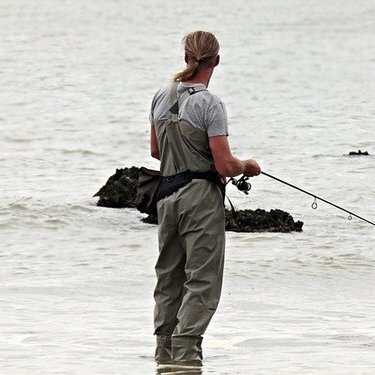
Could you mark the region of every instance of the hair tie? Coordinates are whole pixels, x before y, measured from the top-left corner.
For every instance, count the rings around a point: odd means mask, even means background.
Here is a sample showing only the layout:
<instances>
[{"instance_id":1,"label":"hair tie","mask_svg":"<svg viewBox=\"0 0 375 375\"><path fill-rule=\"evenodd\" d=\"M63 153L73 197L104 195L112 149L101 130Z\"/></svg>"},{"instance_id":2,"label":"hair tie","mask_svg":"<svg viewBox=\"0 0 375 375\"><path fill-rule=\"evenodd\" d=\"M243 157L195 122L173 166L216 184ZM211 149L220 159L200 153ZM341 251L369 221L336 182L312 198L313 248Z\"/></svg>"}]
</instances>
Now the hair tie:
<instances>
[{"instance_id":1,"label":"hair tie","mask_svg":"<svg viewBox=\"0 0 375 375\"><path fill-rule=\"evenodd\" d=\"M192 58L194 62L199 63L203 62L204 60L204 58L200 58L194 57Z\"/></svg>"}]
</instances>

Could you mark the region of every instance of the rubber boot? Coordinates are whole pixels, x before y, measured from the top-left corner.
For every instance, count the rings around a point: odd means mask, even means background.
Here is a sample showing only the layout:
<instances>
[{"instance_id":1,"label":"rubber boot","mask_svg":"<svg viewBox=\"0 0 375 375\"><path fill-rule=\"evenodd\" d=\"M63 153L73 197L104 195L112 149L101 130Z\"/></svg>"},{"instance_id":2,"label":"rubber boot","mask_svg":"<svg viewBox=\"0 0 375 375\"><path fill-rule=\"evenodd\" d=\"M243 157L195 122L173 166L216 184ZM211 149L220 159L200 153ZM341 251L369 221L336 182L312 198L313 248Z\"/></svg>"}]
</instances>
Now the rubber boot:
<instances>
[{"instance_id":1,"label":"rubber boot","mask_svg":"<svg viewBox=\"0 0 375 375\"><path fill-rule=\"evenodd\" d=\"M174 363L178 363L195 366L201 366L203 357L202 352L202 337L180 336L172 337L172 359Z\"/></svg>"},{"instance_id":2,"label":"rubber boot","mask_svg":"<svg viewBox=\"0 0 375 375\"><path fill-rule=\"evenodd\" d=\"M164 364L172 362L171 361L171 354L172 350L171 343L171 336L162 335L158 335L157 334L156 339L155 361L160 364Z\"/></svg>"}]
</instances>

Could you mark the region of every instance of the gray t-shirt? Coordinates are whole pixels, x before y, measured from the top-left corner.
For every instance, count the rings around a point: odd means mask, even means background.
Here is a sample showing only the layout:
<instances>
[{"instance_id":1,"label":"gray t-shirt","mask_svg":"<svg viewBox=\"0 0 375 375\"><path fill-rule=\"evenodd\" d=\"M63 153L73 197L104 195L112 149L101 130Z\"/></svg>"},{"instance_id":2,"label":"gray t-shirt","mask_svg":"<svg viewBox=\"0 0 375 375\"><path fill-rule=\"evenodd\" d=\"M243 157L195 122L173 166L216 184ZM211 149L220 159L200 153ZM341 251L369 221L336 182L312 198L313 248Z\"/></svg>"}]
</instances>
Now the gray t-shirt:
<instances>
[{"instance_id":1,"label":"gray t-shirt","mask_svg":"<svg viewBox=\"0 0 375 375\"><path fill-rule=\"evenodd\" d=\"M209 137L223 135L228 135L228 125L226 108L224 104L218 97L207 90L203 90L187 97L180 107L179 112L179 118L190 124L194 127L207 132ZM165 120L170 116L169 109L171 108L170 97L171 83L159 89L153 98L149 120L153 126L157 120ZM177 96L179 100L182 94L191 87L206 87L202 84L187 84L180 82L177 89Z\"/></svg>"}]
</instances>

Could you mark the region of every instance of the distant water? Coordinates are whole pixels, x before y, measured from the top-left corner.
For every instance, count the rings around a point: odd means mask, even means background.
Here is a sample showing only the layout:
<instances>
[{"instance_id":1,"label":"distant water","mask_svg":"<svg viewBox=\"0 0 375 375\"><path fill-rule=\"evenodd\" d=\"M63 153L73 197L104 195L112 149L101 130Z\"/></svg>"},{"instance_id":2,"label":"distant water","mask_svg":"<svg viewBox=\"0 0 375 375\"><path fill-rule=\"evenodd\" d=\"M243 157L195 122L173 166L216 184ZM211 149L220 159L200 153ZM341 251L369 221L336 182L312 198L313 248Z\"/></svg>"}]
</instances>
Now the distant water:
<instances>
[{"instance_id":1,"label":"distant water","mask_svg":"<svg viewBox=\"0 0 375 375\"><path fill-rule=\"evenodd\" d=\"M129 209L120 210L97 207L93 195L118 168L132 165L158 167L148 154L148 111L154 91L183 66L180 38L187 32L200 28L214 31L221 42L222 63L215 72L209 88L226 102L230 120L230 143L238 157L256 157L264 170L374 221L375 194L375 4L373 0L291 1L272 0L240 1L96 0L1 0L0 5L0 184L0 373L5 375L42 374L154 374L152 325L154 266L157 254L156 227L140 223L141 214ZM205 364L201 374L375 374L375 228L354 218L349 222L345 213L319 202L317 211L311 209L312 198L263 176L252 180L253 188L248 197L231 187L227 192L238 208L282 208L304 223L304 232L291 234L228 234L224 288L221 304L204 339ZM360 148L373 156L356 158L345 155Z\"/></svg>"}]
</instances>

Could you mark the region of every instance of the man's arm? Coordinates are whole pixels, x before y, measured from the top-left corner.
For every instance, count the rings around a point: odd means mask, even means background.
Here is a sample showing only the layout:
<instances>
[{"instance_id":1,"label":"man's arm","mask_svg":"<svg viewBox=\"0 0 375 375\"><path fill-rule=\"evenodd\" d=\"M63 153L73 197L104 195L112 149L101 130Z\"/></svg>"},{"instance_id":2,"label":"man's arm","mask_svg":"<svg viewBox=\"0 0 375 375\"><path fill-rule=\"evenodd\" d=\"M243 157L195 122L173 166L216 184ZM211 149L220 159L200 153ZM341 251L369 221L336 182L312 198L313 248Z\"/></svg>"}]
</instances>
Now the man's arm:
<instances>
[{"instance_id":1,"label":"man's arm","mask_svg":"<svg viewBox=\"0 0 375 375\"><path fill-rule=\"evenodd\" d=\"M255 160L251 159L240 160L232 154L226 134L221 136L214 136L209 138L209 145L214 159L215 167L219 174L224 177L233 177L242 174L249 177L259 175L260 173L260 168L258 164Z\"/></svg>"},{"instance_id":2,"label":"man's arm","mask_svg":"<svg viewBox=\"0 0 375 375\"><path fill-rule=\"evenodd\" d=\"M157 140L155 127L151 125L151 131L150 144L151 156L159 160L160 160L160 155Z\"/></svg>"}]
</instances>

